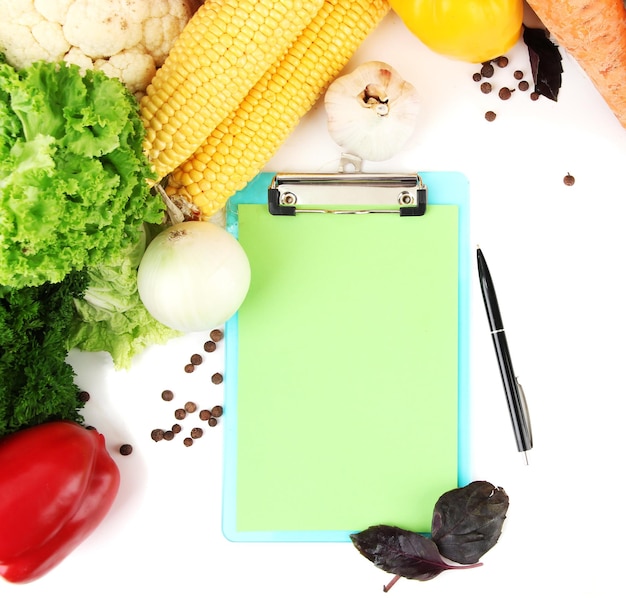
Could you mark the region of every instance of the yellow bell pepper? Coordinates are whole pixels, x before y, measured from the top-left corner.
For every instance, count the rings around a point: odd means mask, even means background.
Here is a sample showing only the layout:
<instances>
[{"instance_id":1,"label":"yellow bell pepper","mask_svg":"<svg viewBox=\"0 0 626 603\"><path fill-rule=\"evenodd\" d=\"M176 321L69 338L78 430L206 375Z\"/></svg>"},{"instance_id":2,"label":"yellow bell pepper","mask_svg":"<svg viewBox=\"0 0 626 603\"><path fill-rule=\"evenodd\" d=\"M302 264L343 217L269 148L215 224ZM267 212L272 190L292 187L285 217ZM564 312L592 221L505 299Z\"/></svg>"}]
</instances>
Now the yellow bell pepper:
<instances>
[{"instance_id":1,"label":"yellow bell pepper","mask_svg":"<svg viewBox=\"0 0 626 603\"><path fill-rule=\"evenodd\" d=\"M433 51L452 58L474 63L481 63L498 57L510 50L518 40L522 32L523 0L390 0L391 7L404 23L408 29Z\"/></svg>"}]
</instances>

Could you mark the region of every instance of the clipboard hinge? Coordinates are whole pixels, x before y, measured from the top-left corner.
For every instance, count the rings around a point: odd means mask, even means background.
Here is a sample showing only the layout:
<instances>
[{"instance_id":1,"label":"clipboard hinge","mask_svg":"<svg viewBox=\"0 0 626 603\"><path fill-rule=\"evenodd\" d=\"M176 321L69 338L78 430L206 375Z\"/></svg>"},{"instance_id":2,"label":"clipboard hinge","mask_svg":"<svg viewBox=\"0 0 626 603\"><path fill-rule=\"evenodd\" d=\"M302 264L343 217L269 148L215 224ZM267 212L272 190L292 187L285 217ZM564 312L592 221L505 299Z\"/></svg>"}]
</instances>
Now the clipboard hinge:
<instances>
[{"instance_id":1,"label":"clipboard hinge","mask_svg":"<svg viewBox=\"0 0 626 603\"><path fill-rule=\"evenodd\" d=\"M427 188L418 173L379 173L341 172L337 173L301 173L289 174L279 173L274 176L268 188L268 208L271 215L295 215L299 213L355 214L389 213L404 216L421 216L425 214L427 203Z\"/></svg>"}]
</instances>

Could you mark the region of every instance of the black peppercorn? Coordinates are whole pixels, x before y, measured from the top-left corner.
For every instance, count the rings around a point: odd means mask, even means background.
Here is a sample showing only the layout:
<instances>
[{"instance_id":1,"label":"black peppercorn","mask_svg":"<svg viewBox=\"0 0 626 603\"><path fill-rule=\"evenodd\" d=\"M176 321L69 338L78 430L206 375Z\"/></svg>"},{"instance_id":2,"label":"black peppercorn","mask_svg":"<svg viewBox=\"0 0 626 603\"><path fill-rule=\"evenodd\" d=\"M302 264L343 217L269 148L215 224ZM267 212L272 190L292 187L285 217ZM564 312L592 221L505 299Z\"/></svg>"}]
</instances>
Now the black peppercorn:
<instances>
[{"instance_id":1,"label":"black peppercorn","mask_svg":"<svg viewBox=\"0 0 626 603\"><path fill-rule=\"evenodd\" d=\"M188 437L184 438L183 442L186 447L189 447L193 445L193 440L191 437Z\"/></svg>"},{"instance_id":2,"label":"black peppercorn","mask_svg":"<svg viewBox=\"0 0 626 603\"><path fill-rule=\"evenodd\" d=\"M567 174L563 179L564 184L568 186L570 186L574 185L575 181L575 178L569 173L567 173Z\"/></svg>"},{"instance_id":3,"label":"black peppercorn","mask_svg":"<svg viewBox=\"0 0 626 603\"><path fill-rule=\"evenodd\" d=\"M485 93L486 94L490 93L492 91L492 87L491 83L487 82L483 82L480 87L481 92Z\"/></svg>"},{"instance_id":4,"label":"black peppercorn","mask_svg":"<svg viewBox=\"0 0 626 603\"><path fill-rule=\"evenodd\" d=\"M184 410L189 413L192 413L196 411L197 407L196 403L189 401L190 402L186 402L184 406Z\"/></svg>"},{"instance_id":5,"label":"black peppercorn","mask_svg":"<svg viewBox=\"0 0 626 603\"><path fill-rule=\"evenodd\" d=\"M201 355L196 353L191 356L190 361L192 365L196 366L201 364L203 360Z\"/></svg>"},{"instance_id":6,"label":"black peppercorn","mask_svg":"<svg viewBox=\"0 0 626 603\"><path fill-rule=\"evenodd\" d=\"M490 63L484 63L480 71L481 75L488 78L493 76L494 72L494 68L492 64Z\"/></svg>"},{"instance_id":7,"label":"black peppercorn","mask_svg":"<svg viewBox=\"0 0 626 603\"><path fill-rule=\"evenodd\" d=\"M132 445L128 444L124 444L120 446L119 451L121 455L126 456L131 454L133 450L133 449Z\"/></svg>"},{"instance_id":8,"label":"black peppercorn","mask_svg":"<svg viewBox=\"0 0 626 603\"><path fill-rule=\"evenodd\" d=\"M219 384L223 382L223 376L219 373L214 373L211 378L212 383L215 384Z\"/></svg>"},{"instance_id":9,"label":"black peppercorn","mask_svg":"<svg viewBox=\"0 0 626 603\"><path fill-rule=\"evenodd\" d=\"M163 432L163 439L167 440L165 441L169 441L173 440L175 435L173 431L169 430Z\"/></svg>"},{"instance_id":10,"label":"black peppercorn","mask_svg":"<svg viewBox=\"0 0 626 603\"><path fill-rule=\"evenodd\" d=\"M181 420L185 418L187 413L184 408L180 408L175 410L174 415L176 419Z\"/></svg>"},{"instance_id":11,"label":"black peppercorn","mask_svg":"<svg viewBox=\"0 0 626 603\"><path fill-rule=\"evenodd\" d=\"M203 430L199 427L195 427L191 430L190 434L193 439L197 439L203 436Z\"/></svg>"},{"instance_id":12,"label":"black peppercorn","mask_svg":"<svg viewBox=\"0 0 626 603\"><path fill-rule=\"evenodd\" d=\"M216 426L217 424L217 419L214 417L210 417L208 420L208 425L212 427Z\"/></svg>"},{"instance_id":13,"label":"black peppercorn","mask_svg":"<svg viewBox=\"0 0 626 603\"><path fill-rule=\"evenodd\" d=\"M520 91L527 91L529 88L529 84L527 81L523 80L518 84L518 87Z\"/></svg>"},{"instance_id":14,"label":"black peppercorn","mask_svg":"<svg viewBox=\"0 0 626 603\"><path fill-rule=\"evenodd\" d=\"M177 434L181 432L182 428L179 424L173 424L171 430L173 433Z\"/></svg>"},{"instance_id":15,"label":"black peppercorn","mask_svg":"<svg viewBox=\"0 0 626 603\"><path fill-rule=\"evenodd\" d=\"M222 416L223 412L223 410L222 406L218 405L212 408L210 412L212 416L217 417L218 417Z\"/></svg>"},{"instance_id":16,"label":"black peppercorn","mask_svg":"<svg viewBox=\"0 0 626 603\"><path fill-rule=\"evenodd\" d=\"M216 343L213 341L206 341L203 346L205 351L210 353L216 350Z\"/></svg>"},{"instance_id":17,"label":"black peppercorn","mask_svg":"<svg viewBox=\"0 0 626 603\"><path fill-rule=\"evenodd\" d=\"M204 409L200 411L199 416L200 420L202 420L204 421L209 419L212 415L210 410Z\"/></svg>"},{"instance_id":18,"label":"black peppercorn","mask_svg":"<svg viewBox=\"0 0 626 603\"><path fill-rule=\"evenodd\" d=\"M172 391L170 390L164 390L161 395L162 399L165 401L171 401L174 397L174 395Z\"/></svg>"},{"instance_id":19,"label":"black peppercorn","mask_svg":"<svg viewBox=\"0 0 626 603\"><path fill-rule=\"evenodd\" d=\"M512 93L510 89L506 87L504 87L499 90L498 95L500 99L504 100L508 100L511 96Z\"/></svg>"},{"instance_id":20,"label":"black peppercorn","mask_svg":"<svg viewBox=\"0 0 626 603\"><path fill-rule=\"evenodd\" d=\"M222 340L223 338L223 332L219 329L215 329L210 332L210 337L214 342L218 342Z\"/></svg>"},{"instance_id":21,"label":"black peppercorn","mask_svg":"<svg viewBox=\"0 0 626 603\"><path fill-rule=\"evenodd\" d=\"M184 370L187 373L192 373L195 369L194 365L191 363L189 363L185 365Z\"/></svg>"},{"instance_id":22,"label":"black peppercorn","mask_svg":"<svg viewBox=\"0 0 626 603\"><path fill-rule=\"evenodd\" d=\"M496 119L496 115L495 112L491 111L487 111L485 114L485 119L490 122L494 121Z\"/></svg>"},{"instance_id":23,"label":"black peppercorn","mask_svg":"<svg viewBox=\"0 0 626 603\"><path fill-rule=\"evenodd\" d=\"M154 429L151 433L151 438L156 442L160 441L164 439L164 430L160 429Z\"/></svg>"},{"instance_id":24,"label":"black peppercorn","mask_svg":"<svg viewBox=\"0 0 626 603\"><path fill-rule=\"evenodd\" d=\"M513 76L516 80L520 80L522 79L524 75L522 71L520 70L515 70Z\"/></svg>"},{"instance_id":25,"label":"black peppercorn","mask_svg":"<svg viewBox=\"0 0 626 603\"><path fill-rule=\"evenodd\" d=\"M482 79L482 75L480 73L476 72L477 73L474 73L472 77L473 81L478 82Z\"/></svg>"},{"instance_id":26,"label":"black peppercorn","mask_svg":"<svg viewBox=\"0 0 626 603\"><path fill-rule=\"evenodd\" d=\"M507 57L505 56L499 56L495 61L496 65L501 68L503 68L507 66L509 62Z\"/></svg>"}]
</instances>

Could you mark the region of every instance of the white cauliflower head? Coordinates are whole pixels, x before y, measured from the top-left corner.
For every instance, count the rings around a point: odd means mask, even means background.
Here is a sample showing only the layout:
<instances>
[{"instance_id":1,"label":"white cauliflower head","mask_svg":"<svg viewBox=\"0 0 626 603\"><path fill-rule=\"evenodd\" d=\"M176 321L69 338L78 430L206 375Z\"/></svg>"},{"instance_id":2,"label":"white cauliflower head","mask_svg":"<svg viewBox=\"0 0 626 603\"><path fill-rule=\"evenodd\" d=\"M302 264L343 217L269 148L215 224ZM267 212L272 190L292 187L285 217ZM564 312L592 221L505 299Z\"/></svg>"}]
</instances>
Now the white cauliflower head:
<instances>
[{"instance_id":1,"label":"white cauliflower head","mask_svg":"<svg viewBox=\"0 0 626 603\"><path fill-rule=\"evenodd\" d=\"M112 77L117 77L134 93L143 93L159 67L163 64L175 40L203 0L0 0L0 12L4 17L0 23L0 51L5 54L7 62L18 68L24 67L37 60L60 61L77 64L83 69L92 68L99 69Z\"/></svg>"}]
</instances>

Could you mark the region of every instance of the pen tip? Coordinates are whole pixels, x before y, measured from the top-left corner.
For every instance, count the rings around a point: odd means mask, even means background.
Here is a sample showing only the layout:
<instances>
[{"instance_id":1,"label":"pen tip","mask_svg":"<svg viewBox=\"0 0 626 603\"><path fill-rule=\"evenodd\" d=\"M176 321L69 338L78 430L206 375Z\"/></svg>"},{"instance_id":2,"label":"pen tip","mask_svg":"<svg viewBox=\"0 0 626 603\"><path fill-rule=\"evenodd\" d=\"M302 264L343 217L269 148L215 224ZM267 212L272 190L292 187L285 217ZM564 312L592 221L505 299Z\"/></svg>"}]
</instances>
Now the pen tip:
<instances>
[{"instance_id":1,"label":"pen tip","mask_svg":"<svg viewBox=\"0 0 626 603\"><path fill-rule=\"evenodd\" d=\"M529 465L528 456L526 451L524 451L524 455L525 463L527 466Z\"/></svg>"}]
</instances>

